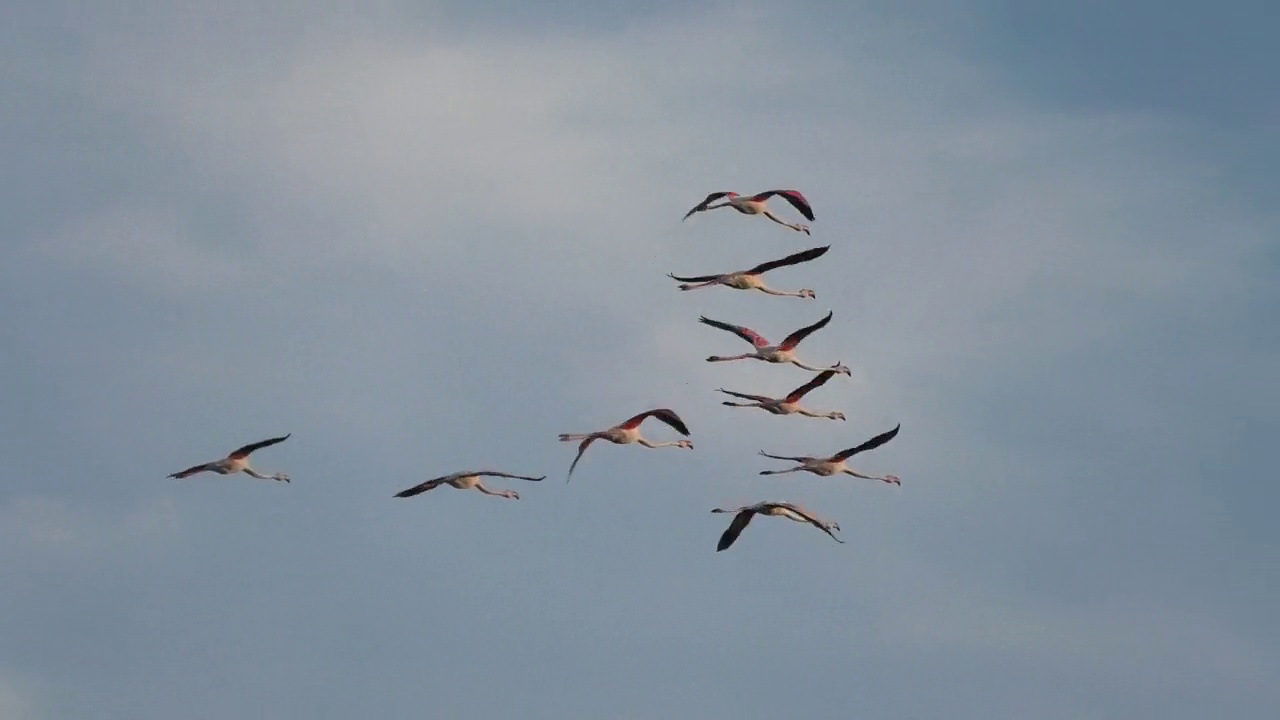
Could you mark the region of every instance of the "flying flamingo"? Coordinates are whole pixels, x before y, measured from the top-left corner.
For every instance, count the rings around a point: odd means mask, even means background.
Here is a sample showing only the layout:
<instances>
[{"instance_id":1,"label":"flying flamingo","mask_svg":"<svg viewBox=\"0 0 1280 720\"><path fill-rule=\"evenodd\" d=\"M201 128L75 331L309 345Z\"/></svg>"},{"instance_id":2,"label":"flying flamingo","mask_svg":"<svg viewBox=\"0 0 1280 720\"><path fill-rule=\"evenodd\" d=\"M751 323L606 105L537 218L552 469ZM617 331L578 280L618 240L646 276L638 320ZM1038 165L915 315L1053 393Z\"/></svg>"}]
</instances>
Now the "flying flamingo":
<instances>
[{"instance_id":1,"label":"flying flamingo","mask_svg":"<svg viewBox=\"0 0 1280 720\"><path fill-rule=\"evenodd\" d=\"M799 406L799 402L805 394L824 384L837 373L829 368L783 398L771 398L764 396L745 394L721 389L717 391L736 397L753 401L749 403L727 401L721 403L727 406L749 408L760 408L776 415L800 414L808 417L823 418L842 421L846 419L843 413L836 411L821 413L808 410Z\"/></svg>"},{"instance_id":2,"label":"flying flamingo","mask_svg":"<svg viewBox=\"0 0 1280 720\"><path fill-rule=\"evenodd\" d=\"M773 346L761 335L748 328L701 317L700 322L733 333L751 344L756 348L755 352L732 356L709 356L706 362L720 362L747 359L755 359L773 363L790 364L814 372L822 372L829 369L851 377L851 370L839 362L829 368L814 367L803 363L794 357L795 348L803 339L813 332L826 326L832 318L832 311L825 318L811 325L795 331L786 337L779 345Z\"/></svg>"},{"instance_id":3,"label":"flying flamingo","mask_svg":"<svg viewBox=\"0 0 1280 720\"><path fill-rule=\"evenodd\" d=\"M713 192L685 215L682 221L696 213L726 207L730 207L743 214L752 215L762 215L777 223L806 234L810 234L809 226L802 224L792 224L781 219L766 208L766 201L775 194L786 200L808 220L812 222L815 218L808 200L798 190L771 190L750 196L743 196L736 192L728 191ZM722 198L728 198L725 202L713 205L712 203Z\"/></svg>"},{"instance_id":4,"label":"flying flamingo","mask_svg":"<svg viewBox=\"0 0 1280 720\"><path fill-rule=\"evenodd\" d=\"M290 437L291 433L284 436L266 440L246 445L232 452L225 458L215 461L194 466L167 476L169 478L179 479L203 472L212 472L223 475L227 475L242 472L257 479L282 481L286 483L290 481L288 475L278 472L271 475L265 475L257 472L250 467L248 459L250 454L256 450L282 442Z\"/></svg>"},{"instance_id":5,"label":"flying flamingo","mask_svg":"<svg viewBox=\"0 0 1280 720\"><path fill-rule=\"evenodd\" d=\"M823 246L796 253L779 260L762 263L748 270L712 275L693 277L679 277L669 273L669 277L684 283L678 286L681 291L685 291L718 285L723 285L734 289L745 290L755 289L771 295L796 297L813 299L817 297L813 290L803 289L793 292L779 291L766 286L761 277L763 273L776 268L808 262L822 256L828 251L830 246Z\"/></svg>"},{"instance_id":6,"label":"flying flamingo","mask_svg":"<svg viewBox=\"0 0 1280 720\"><path fill-rule=\"evenodd\" d=\"M519 499L518 493L512 490L495 491L484 486L480 480L480 476L488 476L519 479L530 481L542 481L546 476L533 477L488 470L470 470L455 473L426 481L418 485L395 494L395 497L408 498L436 488L442 485L448 485L457 489L474 489L486 494L512 499Z\"/></svg>"},{"instance_id":7,"label":"flying flamingo","mask_svg":"<svg viewBox=\"0 0 1280 720\"><path fill-rule=\"evenodd\" d=\"M797 462L802 464L785 470L771 471L761 471L760 475L773 475L804 471L825 477L843 473L859 478L877 480L887 483L901 485L899 478L893 475L874 476L861 474L846 467L846 460L859 453L879 447L895 437L900 429L900 424L893 429L876 436L858 446L844 450L827 458L777 456L760 451L761 455L769 458Z\"/></svg>"},{"instance_id":8,"label":"flying flamingo","mask_svg":"<svg viewBox=\"0 0 1280 720\"><path fill-rule=\"evenodd\" d=\"M589 445L597 439L602 439L617 444L626 444L637 443L648 448L654 448L671 446L689 449L693 447L692 441L684 439L673 441L654 443L642 437L639 430L640 425L647 417L653 417L667 424L681 434L686 436L690 434L688 428L675 412L669 409L661 408L647 411L636 415L620 424L605 430L583 434L560 434L559 440L563 442L581 441L575 458L569 470L566 482L568 482L578 462Z\"/></svg>"},{"instance_id":9,"label":"flying flamingo","mask_svg":"<svg viewBox=\"0 0 1280 720\"><path fill-rule=\"evenodd\" d=\"M731 546L756 514L784 518L798 522L808 523L823 531L838 543L845 542L833 535L832 530L840 530L838 523L822 520L811 512L795 504L783 502L763 502L752 505L729 509L715 508L711 513L736 513L735 517L720 538L717 547L717 552L722 551Z\"/></svg>"}]
</instances>

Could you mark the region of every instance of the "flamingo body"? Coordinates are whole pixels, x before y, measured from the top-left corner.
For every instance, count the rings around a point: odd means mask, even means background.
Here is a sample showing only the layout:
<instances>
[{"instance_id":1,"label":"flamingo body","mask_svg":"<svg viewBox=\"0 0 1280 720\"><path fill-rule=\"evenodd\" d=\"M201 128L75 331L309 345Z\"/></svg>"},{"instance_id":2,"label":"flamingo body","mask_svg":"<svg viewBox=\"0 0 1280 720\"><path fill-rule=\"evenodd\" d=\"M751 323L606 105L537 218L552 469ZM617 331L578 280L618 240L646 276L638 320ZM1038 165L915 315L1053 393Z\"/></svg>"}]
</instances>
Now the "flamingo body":
<instances>
[{"instance_id":1,"label":"flamingo body","mask_svg":"<svg viewBox=\"0 0 1280 720\"><path fill-rule=\"evenodd\" d=\"M811 222L815 219L810 203L799 190L771 190L747 196L732 191L720 191L711 193L700 203L686 213L683 220L696 213L727 207L735 210L744 215L761 215L777 223L797 231L810 234L809 226L799 223L789 223L775 215L767 208L767 200L774 196L782 197L806 218ZM724 202L713 204L716 200L724 198Z\"/></svg>"},{"instance_id":2,"label":"flamingo body","mask_svg":"<svg viewBox=\"0 0 1280 720\"><path fill-rule=\"evenodd\" d=\"M669 277L681 282L678 288L682 291L687 291L720 285L739 290L757 290L771 295L799 297L811 299L816 298L816 293L810 289L804 289L797 291L781 291L770 288L765 284L761 276L770 270L811 261L823 255L829 250L830 246L823 246L796 253L779 260L762 263L750 269L721 274L691 277L681 277L669 273Z\"/></svg>"},{"instance_id":3,"label":"flamingo body","mask_svg":"<svg viewBox=\"0 0 1280 720\"><path fill-rule=\"evenodd\" d=\"M761 455L772 459L787 460L800 464L789 469L773 471L759 471L763 475L775 475L796 472L806 472L824 477L840 474L847 474L858 478L878 480L890 484L901 485L900 479L894 475L885 475L879 476L862 474L848 467L847 462L850 457L883 445L894 438L900 430L900 424L892 429L876 436L858 446L844 450L827 457L791 456L777 456L760 451Z\"/></svg>"},{"instance_id":4,"label":"flamingo body","mask_svg":"<svg viewBox=\"0 0 1280 720\"><path fill-rule=\"evenodd\" d=\"M717 545L717 552L723 551L733 544L756 514L774 517L779 517L797 522L807 523L823 531L839 544L845 542L834 535L832 530L840 530L838 523L821 519L813 513L793 503L781 502L763 502L731 509L715 508L711 513L731 513L735 515L730 525L721 536Z\"/></svg>"},{"instance_id":5,"label":"flamingo body","mask_svg":"<svg viewBox=\"0 0 1280 720\"><path fill-rule=\"evenodd\" d=\"M166 476L173 479L180 479L204 472L210 472L221 475L228 475L242 472L258 479L269 479L286 482L290 482L289 476L279 472L269 475L259 473L249 466L249 456L256 450L280 443L291 437L291 433L285 436L273 438L249 444L236 449L223 458L218 460L193 466Z\"/></svg>"},{"instance_id":6,"label":"flamingo body","mask_svg":"<svg viewBox=\"0 0 1280 720\"><path fill-rule=\"evenodd\" d=\"M733 407L760 408L772 414L783 416L797 414L813 417L844 421L846 419L843 413L836 411L824 413L810 411L799 404L800 400L810 391L824 384L837 373L834 369L828 369L782 398L772 398L765 396L747 394L723 389L717 391L752 402L748 403L725 401L721 404Z\"/></svg>"},{"instance_id":7,"label":"flamingo body","mask_svg":"<svg viewBox=\"0 0 1280 720\"><path fill-rule=\"evenodd\" d=\"M808 335L824 327L831 321L833 315L830 310L827 316L813 324L795 331L789 335L779 344L773 345L765 338L750 328L710 319L704 316L699 319L701 323L730 332L751 344L755 348L754 352L731 356L709 356L706 362L723 362L747 359L753 359L778 364L791 364L810 371L817 372L832 370L839 374L851 375L850 369L839 362L829 367L817 367L806 364L798 360L795 355L796 346Z\"/></svg>"},{"instance_id":8,"label":"flamingo body","mask_svg":"<svg viewBox=\"0 0 1280 720\"><path fill-rule=\"evenodd\" d=\"M586 449L596 440L605 440L618 445L639 444L647 448L674 447L692 449L693 445L691 441L686 439L656 443L649 441L642 436L639 427L646 418L652 417L661 421L685 436L691 434L683 421L674 411L667 408L659 408L638 414L619 424L604 430L579 434L561 434L558 439L563 442L580 441L577 453L567 475L566 482L571 478L573 472Z\"/></svg>"},{"instance_id":9,"label":"flamingo body","mask_svg":"<svg viewBox=\"0 0 1280 720\"><path fill-rule=\"evenodd\" d=\"M519 499L519 494L513 490L492 490L485 486L481 480L481 476L487 476L520 479L537 482L543 480L546 476L525 476L490 470L467 470L435 478L424 482L418 485L396 493L395 497L405 498L414 496L434 489L443 485L462 490L473 489L488 495L492 495L512 499Z\"/></svg>"}]
</instances>

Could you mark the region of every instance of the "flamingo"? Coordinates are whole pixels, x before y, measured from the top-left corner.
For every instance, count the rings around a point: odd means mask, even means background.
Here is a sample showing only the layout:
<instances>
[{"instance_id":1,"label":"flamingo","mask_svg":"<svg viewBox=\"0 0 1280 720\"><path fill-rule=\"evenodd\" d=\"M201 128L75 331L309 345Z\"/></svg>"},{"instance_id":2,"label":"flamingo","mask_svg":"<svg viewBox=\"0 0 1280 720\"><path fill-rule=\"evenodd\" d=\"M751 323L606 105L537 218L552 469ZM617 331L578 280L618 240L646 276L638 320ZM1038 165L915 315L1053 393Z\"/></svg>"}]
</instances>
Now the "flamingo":
<instances>
[{"instance_id":1,"label":"flamingo","mask_svg":"<svg viewBox=\"0 0 1280 720\"><path fill-rule=\"evenodd\" d=\"M734 289L745 290L755 289L771 295L815 299L816 295L813 290L803 289L793 292L780 291L767 287L760 276L767 271L777 268L808 262L824 255L830 249L829 245L796 253L779 260L762 263L748 270L712 275L693 277L679 277L669 273L669 277L684 284L678 286L681 291L685 291L718 285L723 285Z\"/></svg>"},{"instance_id":2,"label":"flamingo","mask_svg":"<svg viewBox=\"0 0 1280 720\"><path fill-rule=\"evenodd\" d=\"M761 335L748 328L701 317L700 322L732 333L752 344L756 349L754 353L747 353L734 356L709 356L706 362L720 362L747 359L754 359L774 363L784 364L789 363L806 370L817 372L831 370L851 377L851 370L839 362L827 368L814 367L806 364L795 358L795 347L806 337L813 332L826 326L833 317L830 310L827 316L814 324L795 331L786 337L779 345L773 346Z\"/></svg>"},{"instance_id":3,"label":"flamingo","mask_svg":"<svg viewBox=\"0 0 1280 720\"><path fill-rule=\"evenodd\" d=\"M717 545L717 552L722 551L731 546L756 514L784 518L798 522L808 523L828 534L835 542L845 543L833 534L832 530L840 530L838 523L820 519L811 512L795 504L784 502L761 502L732 509L714 508L711 513L737 513L731 523L721 536Z\"/></svg>"},{"instance_id":4,"label":"flamingo","mask_svg":"<svg viewBox=\"0 0 1280 720\"><path fill-rule=\"evenodd\" d=\"M801 407L798 404L805 394L824 384L836 374L835 370L828 369L794 390L783 398L771 398L764 396L745 394L721 389L717 391L736 397L753 401L749 403L723 401L723 405L734 407L753 408L760 408L776 415L800 414L808 417L821 418L844 421L846 419L843 413L836 411L824 413L814 412Z\"/></svg>"},{"instance_id":5,"label":"flamingo","mask_svg":"<svg viewBox=\"0 0 1280 720\"><path fill-rule=\"evenodd\" d=\"M474 489L486 494L511 499L519 499L518 493L512 490L495 491L484 486L480 480L480 476L488 476L519 479L530 481L542 481L546 476L535 477L512 474L499 471L485 470L468 470L428 480L418 485L395 494L395 497L406 498L414 496L436 488L442 485L448 485L457 489Z\"/></svg>"},{"instance_id":6,"label":"flamingo","mask_svg":"<svg viewBox=\"0 0 1280 720\"><path fill-rule=\"evenodd\" d=\"M825 477L843 473L863 479L879 480L891 484L901 485L900 479L893 475L878 476L861 474L847 467L846 462L849 458L859 453L879 447L894 438L900 430L900 424L893 429L876 436L858 446L844 450L827 458L777 456L760 451L761 455L772 459L787 460L802 463L798 466L784 470L770 471L761 471L760 475L774 475L804 471Z\"/></svg>"},{"instance_id":7,"label":"flamingo","mask_svg":"<svg viewBox=\"0 0 1280 720\"><path fill-rule=\"evenodd\" d=\"M250 467L248 459L250 454L259 449L283 442L290 437L291 433L285 436L269 439L243 446L232 452L225 458L215 461L194 466L167 476L169 478L179 479L203 472L212 472L222 475L227 475L242 472L257 479L282 481L287 483L291 480L286 474L279 472L269 475L258 473Z\"/></svg>"},{"instance_id":8,"label":"flamingo","mask_svg":"<svg viewBox=\"0 0 1280 720\"><path fill-rule=\"evenodd\" d=\"M568 482L578 462L589 445L597 439L602 439L617 444L626 444L637 443L647 448L672 447L692 449L693 445L691 441L686 439L654 443L640 436L639 426L646 418L653 417L667 424L681 434L686 436L690 434L686 425L673 410L660 408L640 413L617 425L605 430L583 434L559 434L559 440L563 442L581 441L575 458L570 467L566 481Z\"/></svg>"},{"instance_id":9,"label":"flamingo","mask_svg":"<svg viewBox=\"0 0 1280 720\"><path fill-rule=\"evenodd\" d=\"M798 223L789 223L779 218L767 209L766 201L775 194L786 200L807 219L812 222L815 218L809 202L798 190L771 190L750 196L743 196L736 192L728 191L712 192L703 201L686 213L682 221L696 213L726 207L730 207L743 214L752 215L762 215L777 223L806 234L810 234L809 226ZM713 205L712 203L722 198L728 198L725 202Z\"/></svg>"}]
</instances>

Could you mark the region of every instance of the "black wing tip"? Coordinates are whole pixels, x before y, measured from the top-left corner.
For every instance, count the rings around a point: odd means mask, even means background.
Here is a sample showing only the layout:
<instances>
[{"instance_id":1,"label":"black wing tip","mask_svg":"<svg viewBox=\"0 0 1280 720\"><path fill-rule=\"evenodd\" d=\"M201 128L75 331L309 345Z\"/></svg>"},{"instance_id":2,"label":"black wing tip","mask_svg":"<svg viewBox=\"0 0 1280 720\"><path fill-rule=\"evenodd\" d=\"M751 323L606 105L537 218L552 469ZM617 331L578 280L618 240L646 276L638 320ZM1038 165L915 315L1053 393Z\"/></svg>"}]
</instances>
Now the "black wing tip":
<instances>
[{"instance_id":1,"label":"black wing tip","mask_svg":"<svg viewBox=\"0 0 1280 720\"><path fill-rule=\"evenodd\" d=\"M658 408L655 412L668 422L668 423L682 435L689 436L690 434L687 426L674 410L667 408Z\"/></svg>"}]
</instances>

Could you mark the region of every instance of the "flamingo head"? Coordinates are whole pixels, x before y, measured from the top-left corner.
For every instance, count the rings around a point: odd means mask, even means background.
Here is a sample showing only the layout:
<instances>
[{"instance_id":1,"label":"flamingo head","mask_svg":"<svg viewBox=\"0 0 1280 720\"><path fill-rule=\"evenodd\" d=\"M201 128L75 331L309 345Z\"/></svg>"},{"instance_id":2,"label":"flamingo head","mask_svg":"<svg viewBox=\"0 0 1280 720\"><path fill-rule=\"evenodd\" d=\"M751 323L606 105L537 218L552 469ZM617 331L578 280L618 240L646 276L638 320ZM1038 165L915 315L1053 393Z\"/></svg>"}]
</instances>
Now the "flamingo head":
<instances>
[{"instance_id":1,"label":"flamingo head","mask_svg":"<svg viewBox=\"0 0 1280 720\"><path fill-rule=\"evenodd\" d=\"M676 446L681 448L688 449L693 449L693 444L691 440L681 439L676 442Z\"/></svg>"},{"instance_id":2,"label":"flamingo head","mask_svg":"<svg viewBox=\"0 0 1280 720\"><path fill-rule=\"evenodd\" d=\"M841 412L837 411L833 411L828 414L828 417L833 420L847 421L845 415Z\"/></svg>"},{"instance_id":3,"label":"flamingo head","mask_svg":"<svg viewBox=\"0 0 1280 720\"><path fill-rule=\"evenodd\" d=\"M816 299L816 294L814 290L810 289L801 289L798 293L799 297L803 298L812 299Z\"/></svg>"},{"instance_id":4,"label":"flamingo head","mask_svg":"<svg viewBox=\"0 0 1280 720\"><path fill-rule=\"evenodd\" d=\"M850 369L841 362L836 363L828 369L835 371L838 375L839 374L851 377L852 374Z\"/></svg>"},{"instance_id":5,"label":"flamingo head","mask_svg":"<svg viewBox=\"0 0 1280 720\"><path fill-rule=\"evenodd\" d=\"M519 499L519 495L516 491L512 490L508 490L503 493L503 497L510 499Z\"/></svg>"},{"instance_id":6,"label":"flamingo head","mask_svg":"<svg viewBox=\"0 0 1280 720\"><path fill-rule=\"evenodd\" d=\"M884 481L889 483L901 486L901 481L897 476L893 475L884 475Z\"/></svg>"}]
</instances>

